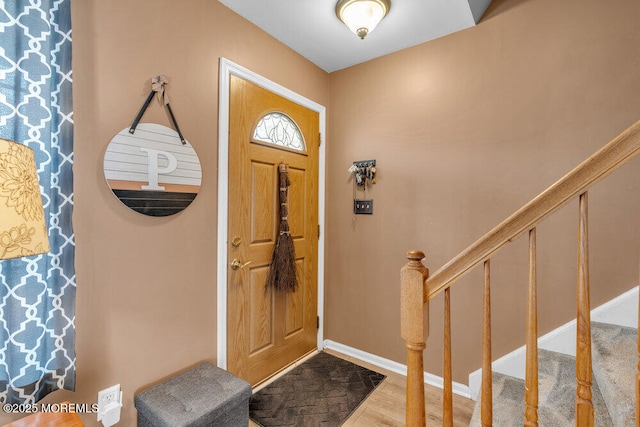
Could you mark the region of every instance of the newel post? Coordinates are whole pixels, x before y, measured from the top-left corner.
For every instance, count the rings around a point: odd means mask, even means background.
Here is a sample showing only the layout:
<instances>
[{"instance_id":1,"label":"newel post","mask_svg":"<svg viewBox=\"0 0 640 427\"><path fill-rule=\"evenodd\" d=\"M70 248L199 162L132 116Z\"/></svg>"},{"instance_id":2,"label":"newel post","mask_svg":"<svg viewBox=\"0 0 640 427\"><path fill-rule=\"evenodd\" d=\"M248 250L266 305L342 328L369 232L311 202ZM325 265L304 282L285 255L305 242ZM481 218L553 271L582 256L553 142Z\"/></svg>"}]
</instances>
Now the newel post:
<instances>
[{"instance_id":1,"label":"newel post","mask_svg":"<svg viewBox=\"0 0 640 427\"><path fill-rule=\"evenodd\" d=\"M428 335L428 303L424 304L424 283L430 273L421 260L425 258L425 253L418 251L410 251L405 254L409 262L401 269L401 336L404 340L408 351L407 374L407 382L406 423L407 427L425 426L426 420L425 412L424 383L423 352L426 346L425 342Z\"/></svg>"}]
</instances>

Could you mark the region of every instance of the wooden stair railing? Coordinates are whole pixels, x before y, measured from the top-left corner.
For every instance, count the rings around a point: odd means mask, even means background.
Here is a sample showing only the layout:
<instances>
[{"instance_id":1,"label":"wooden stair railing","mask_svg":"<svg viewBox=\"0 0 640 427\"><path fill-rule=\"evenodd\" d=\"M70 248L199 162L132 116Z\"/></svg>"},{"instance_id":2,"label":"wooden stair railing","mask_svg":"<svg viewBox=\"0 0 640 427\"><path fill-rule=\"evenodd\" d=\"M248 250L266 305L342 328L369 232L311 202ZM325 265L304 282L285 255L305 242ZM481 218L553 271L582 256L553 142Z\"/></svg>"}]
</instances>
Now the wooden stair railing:
<instances>
[{"instance_id":1,"label":"wooden stair railing","mask_svg":"<svg viewBox=\"0 0 640 427\"><path fill-rule=\"evenodd\" d=\"M527 352L525 404L525 425L538 426L537 311L536 245L536 224L578 196L579 201L576 366L576 426L593 426L593 406L591 400L591 353L588 245L588 227L587 190L640 153L640 121L633 125L539 195L490 231L430 276L429 271L423 264L424 253L415 250L407 252L408 264L401 270L401 335L408 349L406 425L412 427L425 425L423 355L429 328L428 321L429 301L445 290L444 374L443 424L452 425L451 371L450 288L454 282L480 263L484 263L483 356L481 422L484 427L492 425L490 291L490 258L494 253L524 232L529 232L529 272L527 326ZM640 359L636 378L636 426L640 427ZM637 352L640 358L640 338Z\"/></svg>"}]
</instances>

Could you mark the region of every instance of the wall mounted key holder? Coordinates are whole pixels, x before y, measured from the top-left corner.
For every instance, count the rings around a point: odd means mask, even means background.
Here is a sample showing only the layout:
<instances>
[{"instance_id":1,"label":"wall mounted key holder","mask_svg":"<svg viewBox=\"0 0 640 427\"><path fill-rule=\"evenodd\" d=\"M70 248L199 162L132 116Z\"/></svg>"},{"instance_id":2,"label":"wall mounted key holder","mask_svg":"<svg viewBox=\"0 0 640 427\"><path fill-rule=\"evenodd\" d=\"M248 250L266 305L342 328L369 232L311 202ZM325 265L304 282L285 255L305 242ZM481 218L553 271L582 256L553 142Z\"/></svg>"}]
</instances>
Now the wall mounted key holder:
<instances>
[{"instance_id":1,"label":"wall mounted key holder","mask_svg":"<svg viewBox=\"0 0 640 427\"><path fill-rule=\"evenodd\" d=\"M373 214L373 199L365 199L357 197L358 190L362 190L366 195L367 184L376 184L376 160L355 161L348 170L349 172L353 174L354 190L354 199L353 214Z\"/></svg>"},{"instance_id":2,"label":"wall mounted key holder","mask_svg":"<svg viewBox=\"0 0 640 427\"><path fill-rule=\"evenodd\" d=\"M369 179L371 184L376 184L376 160L367 160L365 161L359 161L353 162L352 166L347 170L352 173L353 173L355 178L355 182L357 186L361 187L366 185L366 180Z\"/></svg>"},{"instance_id":3,"label":"wall mounted key holder","mask_svg":"<svg viewBox=\"0 0 640 427\"><path fill-rule=\"evenodd\" d=\"M151 216L168 216L179 212L189 206L199 192L202 176L200 162L195 151L181 133L169 104L164 88L167 81L162 75L152 78L152 90L132 124L118 133L110 142L105 153L103 166L106 180L113 193L124 205L137 212ZM156 93L167 109L176 130L158 124L139 122Z\"/></svg>"}]
</instances>

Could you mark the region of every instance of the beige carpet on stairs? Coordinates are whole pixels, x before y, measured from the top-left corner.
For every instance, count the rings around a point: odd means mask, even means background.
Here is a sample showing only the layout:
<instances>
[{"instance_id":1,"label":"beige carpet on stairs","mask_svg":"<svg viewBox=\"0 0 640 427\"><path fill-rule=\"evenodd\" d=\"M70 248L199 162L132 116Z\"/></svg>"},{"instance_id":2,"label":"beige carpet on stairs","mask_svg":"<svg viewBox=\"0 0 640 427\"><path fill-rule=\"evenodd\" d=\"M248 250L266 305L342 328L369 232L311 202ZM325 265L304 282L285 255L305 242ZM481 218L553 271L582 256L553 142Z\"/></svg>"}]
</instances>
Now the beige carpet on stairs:
<instances>
[{"instance_id":1,"label":"beige carpet on stairs","mask_svg":"<svg viewBox=\"0 0 640 427\"><path fill-rule=\"evenodd\" d=\"M564 427L575 426L575 358L571 356L544 350L539 350L539 406L538 413L540 426ZM493 372L493 425L509 427L524 424L524 380ZM603 398L595 380L592 388L595 417L595 425L599 427L615 426L612 422ZM479 399L475 407L470 426L480 426L480 411L481 403Z\"/></svg>"},{"instance_id":2,"label":"beige carpet on stairs","mask_svg":"<svg viewBox=\"0 0 640 427\"><path fill-rule=\"evenodd\" d=\"M609 324L592 322L592 352L594 381L598 384L603 396L614 426L635 426L635 375L638 361L637 357L637 329Z\"/></svg>"}]
</instances>

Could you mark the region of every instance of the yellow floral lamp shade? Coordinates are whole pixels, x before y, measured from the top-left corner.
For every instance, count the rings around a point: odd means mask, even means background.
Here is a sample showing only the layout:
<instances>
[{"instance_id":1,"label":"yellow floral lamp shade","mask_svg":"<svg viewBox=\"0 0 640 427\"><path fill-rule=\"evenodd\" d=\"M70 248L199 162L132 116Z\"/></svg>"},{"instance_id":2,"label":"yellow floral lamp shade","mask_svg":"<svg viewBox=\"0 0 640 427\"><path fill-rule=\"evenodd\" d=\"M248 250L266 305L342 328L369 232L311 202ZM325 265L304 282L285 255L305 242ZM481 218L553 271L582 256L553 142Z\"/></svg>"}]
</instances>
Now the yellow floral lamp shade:
<instances>
[{"instance_id":1,"label":"yellow floral lamp shade","mask_svg":"<svg viewBox=\"0 0 640 427\"><path fill-rule=\"evenodd\" d=\"M41 197L34 152L26 146L0 138L0 259L16 258L44 253L50 250Z\"/></svg>"}]
</instances>

